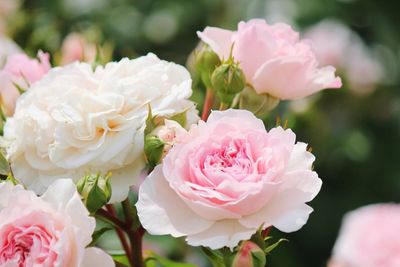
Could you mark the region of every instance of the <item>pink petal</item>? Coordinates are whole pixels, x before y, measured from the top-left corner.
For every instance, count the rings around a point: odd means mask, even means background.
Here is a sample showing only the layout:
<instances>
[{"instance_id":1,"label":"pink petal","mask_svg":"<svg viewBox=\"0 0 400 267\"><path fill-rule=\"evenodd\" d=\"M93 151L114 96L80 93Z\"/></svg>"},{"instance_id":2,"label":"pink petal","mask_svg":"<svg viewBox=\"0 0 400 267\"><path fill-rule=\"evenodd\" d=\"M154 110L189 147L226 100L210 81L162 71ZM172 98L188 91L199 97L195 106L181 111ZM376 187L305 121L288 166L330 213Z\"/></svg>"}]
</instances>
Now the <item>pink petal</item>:
<instances>
[{"instance_id":1,"label":"pink petal","mask_svg":"<svg viewBox=\"0 0 400 267\"><path fill-rule=\"evenodd\" d=\"M162 165L158 165L153 171L145 180L141 186L139 192L139 199L136 205L138 211L138 215L143 226L150 234L159 235L169 234L176 237L202 232L211 226L214 222L206 220L199 216L190 209L170 187L162 173Z\"/></svg>"},{"instance_id":2,"label":"pink petal","mask_svg":"<svg viewBox=\"0 0 400 267\"><path fill-rule=\"evenodd\" d=\"M229 56L231 48L232 42L232 38L233 32L228 30L221 29L216 27L206 27L203 32L198 31L197 34L200 39L205 43L209 45L214 52L222 59L227 59Z\"/></svg>"},{"instance_id":3,"label":"pink petal","mask_svg":"<svg viewBox=\"0 0 400 267\"><path fill-rule=\"evenodd\" d=\"M247 228L237 222L237 220L222 220L215 222L215 224L206 230L201 232L197 234L189 235L186 239L189 245L196 246L206 246L212 249L218 249L226 246L232 249L242 240L248 240L257 230L257 228Z\"/></svg>"}]
</instances>

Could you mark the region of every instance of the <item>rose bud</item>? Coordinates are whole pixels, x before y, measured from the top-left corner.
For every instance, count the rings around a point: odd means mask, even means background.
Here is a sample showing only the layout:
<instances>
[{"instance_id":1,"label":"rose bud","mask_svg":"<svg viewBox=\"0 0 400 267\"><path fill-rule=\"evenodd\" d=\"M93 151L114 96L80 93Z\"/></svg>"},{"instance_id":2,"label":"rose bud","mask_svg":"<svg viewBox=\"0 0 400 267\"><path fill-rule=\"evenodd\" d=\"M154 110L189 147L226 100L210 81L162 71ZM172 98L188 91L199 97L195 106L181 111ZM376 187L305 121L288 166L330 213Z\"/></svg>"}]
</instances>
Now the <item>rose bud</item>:
<instances>
[{"instance_id":1,"label":"rose bud","mask_svg":"<svg viewBox=\"0 0 400 267\"><path fill-rule=\"evenodd\" d=\"M233 267L264 267L266 263L266 257L264 252L259 246L254 243L250 241L244 241L240 246L238 250L234 255L230 266Z\"/></svg>"},{"instance_id":2,"label":"rose bud","mask_svg":"<svg viewBox=\"0 0 400 267\"><path fill-rule=\"evenodd\" d=\"M211 80L213 88L217 93L222 103L230 104L233 100L236 94L240 93L244 88L246 84L246 80L243 71L239 68L238 64L231 62L234 60L223 63L220 67L216 68L212 75Z\"/></svg>"},{"instance_id":3,"label":"rose bud","mask_svg":"<svg viewBox=\"0 0 400 267\"><path fill-rule=\"evenodd\" d=\"M211 50L209 46L207 45L202 45L198 50L197 54L196 55L196 70L197 70L204 85L209 88L212 87L211 76L213 72L220 63L221 63L219 58L217 54Z\"/></svg>"},{"instance_id":4,"label":"rose bud","mask_svg":"<svg viewBox=\"0 0 400 267\"><path fill-rule=\"evenodd\" d=\"M77 182L77 189L81 196L82 196L83 202L89 211L90 213L94 213L102 207L109 202L112 193L110 181L111 173L105 176L101 176L100 174L95 175L91 174L85 176Z\"/></svg>"},{"instance_id":5,"label":"rose bud","mask_svg":"<svg viewBox=\"0 0 400 267\"><path fill-rule=\"evenodd\" d=\"M158 164L164 157L176 142L179 136L186 133L186 130L177 122L173 120L169 120L165 119L163 125L157 127L147 136L146 136L144 149L145 153L148 163L154 166Z\"/></svg>"},{"instance_id":6,"label":"rose bud","mask_svg":"<svg viewBox=\"0 0 400 267\"><path fill-rule=\"evenodd\" d=\"M278 105L280 101L279 99L268 94L257 94L250 86L246 86L240 95L239 106L240 109L244 109L248 110L252 112L259 117L263 117L268 114L268 112L274 109Z\"/></svg>"},{"instance_id":7,"label":"rose bud","mask_svg":"<svg viewBox=\"0 0 400 267\"><path fill-rule=\"evenodd\" d=\"M148 164L152 167L156 166L161 160L164 152L164 148L165 144L161 139L156 136L152 135L147 135L145 138L144 146L144 150L146 158Z\"/></svg>"}]
</instances>

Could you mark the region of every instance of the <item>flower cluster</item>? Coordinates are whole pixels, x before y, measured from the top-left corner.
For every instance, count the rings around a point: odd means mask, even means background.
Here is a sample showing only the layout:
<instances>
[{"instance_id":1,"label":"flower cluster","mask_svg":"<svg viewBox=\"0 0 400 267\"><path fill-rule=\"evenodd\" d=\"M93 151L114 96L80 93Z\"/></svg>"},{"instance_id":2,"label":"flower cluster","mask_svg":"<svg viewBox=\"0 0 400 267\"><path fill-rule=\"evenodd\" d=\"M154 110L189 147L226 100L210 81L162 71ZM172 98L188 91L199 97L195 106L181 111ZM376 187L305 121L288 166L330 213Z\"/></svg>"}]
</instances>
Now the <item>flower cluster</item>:
<instances>
[{"instance_id":1,"label":"flower cluster","mask_svg":"<svg viewBox=\"0 0 400 267\"><path fill-rule=\"evenodd\" d=\"M97 65L95 46L76 33L65 39L61 57L62 66L51 68L48 54L39 52L37 61L22 54L10 55L0 74L1 105L6 119L1 143L10 165L0 172L7 182L0 184L0 266L114 266L114 259L93 246L103 231L94 233L96 222L93 216L115 230L125 254L123 264L142 267L144 263L140 242L144 233L185 237L188 245L204 247L215 266L265 266L267 256L282 240L272 244L268 232L273 227L287 233L299 230L307 221L313 210L307 203L314 199L320 190L322 182L313 168L315 158L305 143L296 140L296 135L290 128L280 126L267 130L262 120L257 118L259 107L251 101L259 99L268 104L264 111L270 112L281 100L299 99L326 88L340 88L341 82L332 66L321 67L308 42L301 40L298 33L286 24L270 25L259 19L240 23L236 32L210 27L197 34L204 42L194 60L207 91L200 122L195 104L190 98L192 94L192 75L182 66L159 59L154 54ZM162 258L152 255L146 259L164 262ZM221 111L212 110L217 101Z\"/></svg>"}]
</instances>

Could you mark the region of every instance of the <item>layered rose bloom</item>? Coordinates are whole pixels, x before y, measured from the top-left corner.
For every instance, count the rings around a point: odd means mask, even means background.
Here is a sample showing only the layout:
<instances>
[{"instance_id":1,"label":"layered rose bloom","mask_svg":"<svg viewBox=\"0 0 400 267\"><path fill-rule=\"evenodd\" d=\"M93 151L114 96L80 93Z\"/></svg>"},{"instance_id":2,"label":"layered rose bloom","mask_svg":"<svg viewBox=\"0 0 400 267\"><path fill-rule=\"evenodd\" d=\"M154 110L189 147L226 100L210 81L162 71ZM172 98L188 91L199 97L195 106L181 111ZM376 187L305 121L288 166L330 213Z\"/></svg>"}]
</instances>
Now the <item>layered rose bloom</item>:
<instances>
[{"instance_id":1,"label":"layered rose bloom","mask_svg":"<svg viewBox=\"0 0 400 267\"><path fill-rule=\"evenodd\" d=\"M376 204L360 208L349 213L344 217L340 233L333 250L332 258L328 266L331 267L396 267L400 266L400 240L398 237L398 229L400 229L400 204Z\"/></svg>"},{"instance_id":2,"label":"layered rose bloom","mask_svg":"<svg viewBox=\"0 0 400 267\"><path fill-rule=\"evenodd\" d=\"M193 125L186 135L180 136L175 144L163 160L145 180L140 189L137 207L140 220L145 229L151 234L158 235L169 234L175 237L185 236L188 243L194 246L207 246L213 249L217 249L227 246L232 249L241 240L248 240L262 225L264 229L272 225L284 232L291 232L300 229L306 222L313 209L304 203L312 200L319 191L322 183L316 172L312 171L314 156L308 151L305 143L296 142L296 135L289 129L275 128L267 132L262 121L246 110L213 111L207 122L200 121L198 125Z\"/></svg>"},{"instance_id":3,"label":"layered rose bloom","mask_svg":"<svg viewBox=\"0 0 400 267\"><path fill-rule=\"evenodd\" d=\"M235 60L239 62L241 68L245 74L247 83L252 86L258 94L268 94L280 99L287 100L299 99L305 97L323 89L330 88L341 88L341 79L335 76L335 68L331 66L323 67L319 67L319 63L313 51L310 43L299 39L299 34L292 29L289 25L282 23L270 25L261 19L253 19L247 22L239 22L237 31L231 31L213 27L206 27L203 32L198 32L198 36L216 52L221 59L227 59L233 46L232 54Z\"/></svg>"},{"instance_id":4,"label":"layered rose bloom","mask_svg":"<svg viewBox=\"0 0 400 267\"><path fill-rule=\"evenodd\" d=\"M38 51L38 59L31 59L25 54L19 53L8 56L7 60L4 66L0 71L0 103L4 113L7 116L12 116L14 112L15 106L17 99L20 95L19 89L26 90L35 82L41 79L51 68L49 60L50 58L49 54Z\"/></svg>"},{"instance_id":5,"label":"layered rose bloom","mask_svg":"<svg viewBox=\"0 0 400 267\"><path fill-rule=\"evenodd\" d=\"M91 217L81 201L74 184L71 180L66 179L57 181L49 187L43 196L38 197L31 191L24 190L21 185L14 186L10 183L0 183L0 266L7 267L19 267L23 266L32 267L36 266L49 267L61 266L70 267L82 267L97 266L108 267L115 266L111 257L101 250L95 247L85 248L92 240L91 236L95 228L95 219Z\"/></svg>"},{"instance_id":6,"label":"layered rose bloom","mask_svg":"<svg viewBox=\"0 0 400 267\"><path fill-rule=\"evenodd\" d=\"M188 125L197 119L197 113L192 102L188 100L192 92L190 75L184 67L158 59L155 55L151 54L133 60L125 59L98 67L93 72L91 64L77 63L54 69L19 99L14 116L8 120L4 128L7 145L7 154L15 175L28 187L38 193L42 192L56 179L70 177L76 181L86 174L100 172L104 174L111 172L112 202L119 202L127 197L129 189L145 166L143 151L145 123L150 105L154 116L169 117L186 111Z\"/></svg>"}]
</instances>

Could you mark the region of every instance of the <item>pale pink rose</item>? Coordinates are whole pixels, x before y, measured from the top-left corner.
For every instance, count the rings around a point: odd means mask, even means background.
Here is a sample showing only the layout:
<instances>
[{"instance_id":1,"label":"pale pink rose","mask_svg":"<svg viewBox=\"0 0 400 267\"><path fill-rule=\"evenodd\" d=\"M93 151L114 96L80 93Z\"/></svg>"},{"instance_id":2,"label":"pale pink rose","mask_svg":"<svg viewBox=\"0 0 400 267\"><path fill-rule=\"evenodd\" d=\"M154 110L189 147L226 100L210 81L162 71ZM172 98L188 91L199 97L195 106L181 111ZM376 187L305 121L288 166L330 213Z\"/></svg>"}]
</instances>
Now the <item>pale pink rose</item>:
<instances>
[{"instance_id":1,"label":"pale pink rose","mask_svg":"<svg viewBox=\"0 0 400 267\"><path fill-rule=\"evenodd\" d=\"M333 250L332 261L332 266L349 267L396 267L400 266L400 240L399 236L400 222L400 205L396 204L376 204L363 207L349 213L344 217L340 233Z\"/></svg>"},{"instance_id":2,"label":"pale pink rose","mask_svg":"<svg viewBox=\"0 0 400 267\"><path fill-rule=\"evenodd\" d=\"M163 160L145 180L139 191L139 199L137 205L140 221L150 234L158 235L169 234L175 237L185 236L188 243L194 246L206 246L216 249L226 246L233 248L242 240L249 239L262 224L264 228L272 225L284 232L291 232L300 229L306 222L313 209L304 203L312 200L320 190L321 181L312 169L314 157L308 150L306 143L295 143L296 135L290 130L285 130L279 127L266 132L263 122L246 110L213 111L206 123L202 121L197 125L193 125L186 135L179 138L179 142L175 144Z\"/></svg>"},{"instance_id":3,"label":"pale pink rose","mask_svg":"<svg viewBox=\"0 0 400 267\"><path fill-rule=\"evenodd\" d=\"M61 64L64 65L77 61L94 62L96 58L97 51L96 50L96 45L87 41L84 36L78 33L70 33L64 40L62 44L61 50L62 56L61 60Z\"/></svg>"},{"instance_id":4,"label":"pale pink rose","mask_svg":"<svg viewBox=\"0 0 400 267\"><path fill-rule=\"evenodd\" d=\"M85 248L92 240L91 236L95 228L95 219L91 217L81 200L72 181L68 179L62 179L53 183L44 195L38 197L31 191L24 190L20 185L15 186L10 183L0 183L0 266L11 267L19 267L23 266L30 267L40 266L45 267L62 266L66 267L115 266L111 257L101 250L95 247Z\"/></svg>"},{"instance_id":5,"label":"pale pink rose","mask_svg":"<svg viewBox=\"0 0 400 267\"><path fill-rule=\"evenodd\" d=\"M360 37L347 26L338 21L329 19L330 20L324 20L317 24L311 27L305 31L305 37L311 40L319 62L323 65L332 65L343 73L348 84L350 90L357 93L367 93L373 90L384 77L384 71L381 62L374 56L372 52L365 44Z\"/></svg>"},{"instance_id":6,"label":"pale pink rose","mask_svg":"<svg viewBox=\"0 0 400 267\"><path fill-rule=\"evenodd\" d=\"M38 59L31 59L25 54L21 53L10 55L7 59L6 63L2 70L0 70L0 90L1 106L5 115L8 116L12 116L14 112L16 101L20 94L17 86L24 90L26 90L35 82L41 79L51 68L49 60L49 54L38 51Z\"/></svg>"},{"instance_id":7,"label":"pale pink rose","mask_svg":"<svg viewBox=\"0 0 400 267\"><path fill-rule=\"evenodd\" d=\"M265 20L259 19L253 19L247 22L239 22L237 31L230 31L213 27L206 27L203 32L198 32L198 36L206 43L222 58L228 59L233 44L233 49L232 53L235 60L239 61L240 65L246 76L247 83L251 85L257 93L262 94L266 93L283 100L291 99L297 99L305 97L323 89L330 88L341 88L341 78L335 76L335 67L329 66L320 68L315 55L309 42L305 41L299 39L299 34L292 29L289 25L282 23L268 25Z\"/></svg>"}]
</instances>

